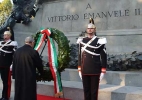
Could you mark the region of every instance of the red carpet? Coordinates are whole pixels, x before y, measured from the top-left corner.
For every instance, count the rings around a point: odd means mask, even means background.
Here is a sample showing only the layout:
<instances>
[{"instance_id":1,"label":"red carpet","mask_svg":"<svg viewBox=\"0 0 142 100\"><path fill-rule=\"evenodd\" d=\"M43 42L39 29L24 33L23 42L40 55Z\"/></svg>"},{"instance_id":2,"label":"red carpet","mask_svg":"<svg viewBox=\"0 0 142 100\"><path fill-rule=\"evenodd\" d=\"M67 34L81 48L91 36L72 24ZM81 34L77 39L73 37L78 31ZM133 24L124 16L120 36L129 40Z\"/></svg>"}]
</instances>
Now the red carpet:
<instances>
[{"instance_id":1,"label":"red carpet","mask_svg":"<svg viewBox=\"0 0 142 100\"><path fill-rule=\"evenodd\" d=\"M55 97L41 95L37 95L37 100L69 100L69 99L57 98L53 98Z\"/></svg>"}]
</instances>

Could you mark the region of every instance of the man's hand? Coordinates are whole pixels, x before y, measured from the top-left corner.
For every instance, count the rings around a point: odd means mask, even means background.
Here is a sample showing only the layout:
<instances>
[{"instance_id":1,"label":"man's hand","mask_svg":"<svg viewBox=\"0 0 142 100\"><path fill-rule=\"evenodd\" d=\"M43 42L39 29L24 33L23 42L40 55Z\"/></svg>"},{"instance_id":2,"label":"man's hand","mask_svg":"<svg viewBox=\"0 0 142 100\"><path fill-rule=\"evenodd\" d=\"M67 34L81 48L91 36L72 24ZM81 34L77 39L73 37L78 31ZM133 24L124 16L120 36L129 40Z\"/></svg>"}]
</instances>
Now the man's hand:
<instances>
[{"instance_id":1,"label":"man's hand","mask_svg":"<svg viewBox=\"0 0 142 100\"><path fill-rule=\"evenodd\" d=\"M103 79L104 75L104 73L101 73L100 76L100 81Z\"/></svg>"}]
</instances>

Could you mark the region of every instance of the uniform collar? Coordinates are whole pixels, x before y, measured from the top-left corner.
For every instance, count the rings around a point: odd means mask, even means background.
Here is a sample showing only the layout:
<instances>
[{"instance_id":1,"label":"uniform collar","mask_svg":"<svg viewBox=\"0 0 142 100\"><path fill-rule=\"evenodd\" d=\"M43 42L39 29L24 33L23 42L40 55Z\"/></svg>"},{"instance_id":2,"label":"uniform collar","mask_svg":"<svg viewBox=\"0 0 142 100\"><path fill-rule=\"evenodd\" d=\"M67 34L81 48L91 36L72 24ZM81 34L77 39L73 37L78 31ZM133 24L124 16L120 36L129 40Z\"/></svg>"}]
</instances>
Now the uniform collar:
<instances>
[{"instance_id":1,"label":"uniform collar","mask_svg":"<svg viewBox=\"0 0 142 100\"><path fill-rule=\"evenodd\" d=\"M98 36L94 35L92 38L86 37L90 39L95 38Z\"/></svg>"},{"instance_id":2,"label":"uniform collar","mask_svg":"<svg viewBox=\"0 0 142 100\"><path fill-rule=\"evenodd\" d=\"M28 44L25 44L24 46L29 47L33 48Z\"/></svg>"},{"instance_id":3,"label":"uniform collar","mask_svg":"<svg viewBox=\"0 0 142 100\"><path fill-rule=\"evenodd\" d=\"M10 42L12 40L10 39L6 41L3 42Z\"/></svg>"}]
</instances>

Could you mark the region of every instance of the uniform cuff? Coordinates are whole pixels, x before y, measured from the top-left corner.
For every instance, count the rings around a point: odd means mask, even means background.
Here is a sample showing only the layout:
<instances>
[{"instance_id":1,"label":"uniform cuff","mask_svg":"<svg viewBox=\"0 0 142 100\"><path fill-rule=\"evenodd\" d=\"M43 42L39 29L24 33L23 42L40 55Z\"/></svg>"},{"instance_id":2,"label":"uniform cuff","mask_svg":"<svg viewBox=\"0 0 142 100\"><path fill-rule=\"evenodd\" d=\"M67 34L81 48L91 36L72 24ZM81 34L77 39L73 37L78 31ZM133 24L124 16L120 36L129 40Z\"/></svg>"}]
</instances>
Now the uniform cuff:
<instances>
[{"instance_id":1,"label":"uniform cuff","mask_svg":"<svg viewBox=\"0 0 142 100\"><path fill-rule=\"evenodd\" d=\"M101 71L102 73L106 73L106 68L102 68Z\"/></svg>"}]
</instances>

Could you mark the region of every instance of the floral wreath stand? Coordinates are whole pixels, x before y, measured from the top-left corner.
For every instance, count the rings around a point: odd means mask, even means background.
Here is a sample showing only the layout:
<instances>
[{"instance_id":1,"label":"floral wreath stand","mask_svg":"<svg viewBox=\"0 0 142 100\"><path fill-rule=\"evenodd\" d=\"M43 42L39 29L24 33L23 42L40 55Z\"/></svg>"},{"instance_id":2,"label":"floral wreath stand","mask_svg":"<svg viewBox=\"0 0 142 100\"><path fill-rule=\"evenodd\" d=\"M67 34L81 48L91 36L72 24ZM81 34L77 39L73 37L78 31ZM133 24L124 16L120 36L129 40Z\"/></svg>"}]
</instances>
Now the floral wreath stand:
<instances>
[{"instance_id":1,"label":"floral wreath stand","mask_svg":"<svg viewBox=\"0 0 142 100\"><path fill-rule=\"evenodd\" d=\"M61 72L66 68L67 68L69 61L69 57L70 51L69 46L69 42L67 38L64 34L64 33L54 28L48 28L41 30L39 32L38 31L34 37L35 41L35 44L34 49L38 51L41 47L44 42L45 42L45 44L42 50L43 51L46 44L49 44L47 45L48 53L47 51L48 57L49 68L45 67L44 66L44 70L42 78L41 77L37 77L37 81L49 81L53 80L54 82L54 89L55 97L58 97L63 96L63 92L61 78ZM58 45L58 54L57 56L56 48L54 42L55 40Z\"/></svg>"}]
</instances>

